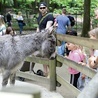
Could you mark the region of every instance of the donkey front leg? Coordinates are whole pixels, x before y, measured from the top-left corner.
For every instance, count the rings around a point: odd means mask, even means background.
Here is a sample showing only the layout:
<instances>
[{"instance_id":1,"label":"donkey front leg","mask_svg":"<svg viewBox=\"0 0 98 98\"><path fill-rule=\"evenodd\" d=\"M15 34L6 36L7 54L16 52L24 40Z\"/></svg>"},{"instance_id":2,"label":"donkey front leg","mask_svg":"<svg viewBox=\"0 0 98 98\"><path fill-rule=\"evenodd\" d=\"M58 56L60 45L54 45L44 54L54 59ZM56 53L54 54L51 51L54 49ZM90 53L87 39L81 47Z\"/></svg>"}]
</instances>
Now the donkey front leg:
<instances>
[{"instance_id":1,"label":"donkey front leg","mask_svg":"<svg viewBox=\"0 0 98 98\"><path fill-rule=\"evenodd\" d=\"M11 72L8 70L4 70L2 83L2 86L6 86L8 84L8 80Z\"/></svg>"},{"instance_id":2,"label":"donkey front leg","mask_svg":"<svg viewBox=\"0 0 98 98\"><path fill-rule=\"evenodd\" d=\"M16 73L12 73L10 76L10 85L14 85L15 83L15 81Z\"/></svg>"}]
</instances>

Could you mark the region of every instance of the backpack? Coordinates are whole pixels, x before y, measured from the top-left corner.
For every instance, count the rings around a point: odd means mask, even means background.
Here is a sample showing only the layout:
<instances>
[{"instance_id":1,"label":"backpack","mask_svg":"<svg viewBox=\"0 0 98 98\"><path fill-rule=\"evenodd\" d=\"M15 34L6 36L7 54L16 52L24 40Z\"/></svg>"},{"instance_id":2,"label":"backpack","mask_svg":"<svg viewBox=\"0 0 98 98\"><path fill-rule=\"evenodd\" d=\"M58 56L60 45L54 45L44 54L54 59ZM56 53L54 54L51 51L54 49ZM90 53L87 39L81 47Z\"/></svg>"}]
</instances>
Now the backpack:
<instances>
[{"instance_id":1,"label":"backpack","mask_svg":"<svg viewBox=\"0 0 98 98\"><path fill-rule=\"evenodd\" d=\"M69 19L71 23L71 26L74 26L75 24L75 20L73 16L67 16Z\"/></svg>"}]
</instances>

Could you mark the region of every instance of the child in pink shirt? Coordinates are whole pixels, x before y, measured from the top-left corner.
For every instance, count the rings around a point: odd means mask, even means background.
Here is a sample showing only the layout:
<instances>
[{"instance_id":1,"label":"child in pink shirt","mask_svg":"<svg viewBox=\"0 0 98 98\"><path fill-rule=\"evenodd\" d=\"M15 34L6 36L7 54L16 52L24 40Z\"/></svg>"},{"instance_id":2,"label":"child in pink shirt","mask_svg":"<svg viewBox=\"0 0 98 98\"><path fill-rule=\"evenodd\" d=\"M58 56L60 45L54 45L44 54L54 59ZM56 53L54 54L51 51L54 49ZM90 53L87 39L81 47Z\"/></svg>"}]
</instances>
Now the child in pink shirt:
<instances>
[{"instance_id":1,"label":"child in pink shirt","mask_svg":"<svg viewBox=\"0 0 98 98\"><path fill-rule=\"evenodd\" d=\"M78 48L80 47L72 43L68 43L65 45L69 48L67 49L71 51L70 52L67 58L78 63L79 62L83 61L84 57L84 56L80 48ZM68 68L70 75L71 73L70 82L71 84L77 88L77 81L80 75L80 72L73 68L69 67L69 70Z\"/></svg>"}]
</instances>

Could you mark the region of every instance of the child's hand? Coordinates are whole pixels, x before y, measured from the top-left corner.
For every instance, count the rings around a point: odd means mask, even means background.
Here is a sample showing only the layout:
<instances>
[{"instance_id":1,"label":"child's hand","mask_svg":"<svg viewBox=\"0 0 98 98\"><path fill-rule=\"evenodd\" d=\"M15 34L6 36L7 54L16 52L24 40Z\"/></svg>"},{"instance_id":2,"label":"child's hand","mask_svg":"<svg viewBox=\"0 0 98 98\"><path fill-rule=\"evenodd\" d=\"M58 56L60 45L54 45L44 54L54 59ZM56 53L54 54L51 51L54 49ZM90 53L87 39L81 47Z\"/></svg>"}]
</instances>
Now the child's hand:
<instances>
[{"instance_id":1,"label":"child's hand","mask_svg":"<svg viewBox=\"0 0 98 98\"><path fill-rule=\"evenodd\" d=\"M68 58L68 56L65 56L65 58Z\"/></svg>"},{"instance_id":2,"label":"child's hand","mask_svg":"<svg viewBox=\"0 0 98 98\"><path fill-rule=\"evenodd\" d=\"M86 63L82 62L78 62L78 64L82 64L80 65L86 66Z\"/></svg>"},{"instance_id":3,"label":"child's hand","mask_svg":"<svg viewBox=\"0 0 98 98\"><path fill-rule=\"evenodd\" d=\"M84 80L86 76L85 76L83 73L81 77L82 79L83 80Z\"/></svg>"}]
</instances>

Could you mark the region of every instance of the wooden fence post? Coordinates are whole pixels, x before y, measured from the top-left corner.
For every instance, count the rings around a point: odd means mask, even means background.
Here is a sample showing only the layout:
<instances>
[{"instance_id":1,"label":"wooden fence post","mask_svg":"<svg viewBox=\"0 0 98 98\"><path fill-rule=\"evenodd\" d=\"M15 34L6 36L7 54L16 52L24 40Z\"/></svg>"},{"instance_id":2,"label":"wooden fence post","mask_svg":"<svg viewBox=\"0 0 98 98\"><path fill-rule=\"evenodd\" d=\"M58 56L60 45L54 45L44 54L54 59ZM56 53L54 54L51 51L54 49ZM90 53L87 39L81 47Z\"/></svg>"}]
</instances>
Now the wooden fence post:
<instances>
[{"instance_id":1,"label":"wooden fence post","mask_svg":"<svg viewBox=\"0 0 98 98\"><path fill-rule=\"evenodd\" d=\"M56 59L52 60L50 60L49 63L50 75L50 91L55 91L56 89Z\"/></svg>"}]
</instances>

